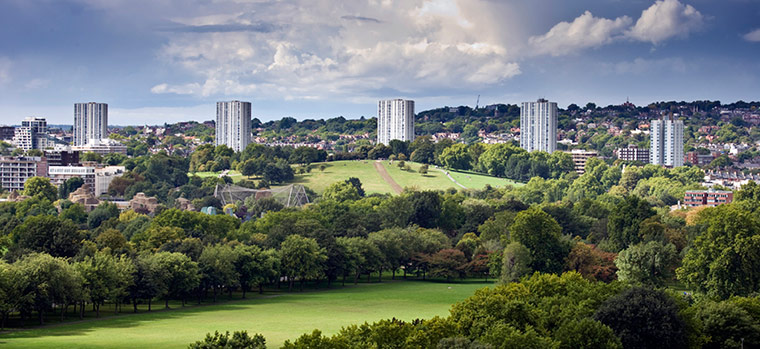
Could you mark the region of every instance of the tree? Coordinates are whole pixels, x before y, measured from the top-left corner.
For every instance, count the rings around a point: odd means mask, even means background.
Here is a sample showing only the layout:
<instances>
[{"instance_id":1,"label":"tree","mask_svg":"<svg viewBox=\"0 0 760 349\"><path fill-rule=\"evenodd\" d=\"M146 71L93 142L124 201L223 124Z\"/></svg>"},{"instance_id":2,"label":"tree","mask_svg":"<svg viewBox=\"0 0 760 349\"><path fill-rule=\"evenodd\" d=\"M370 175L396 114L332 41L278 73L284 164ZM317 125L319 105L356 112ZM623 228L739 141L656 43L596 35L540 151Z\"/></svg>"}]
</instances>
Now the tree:
<instances>
[{"instance_id":1,"label":"tree","mask_svg":"<svg viewBox=\"0 0 760 349\"><path fill-rule=\"evenodd\" d=\"M745 346L750 348L754 348L760 346L760 319L754 318L744 309L740 306L742 298L738 298L734 300L718 302L709 301L701 302L694 307L694 317L701 326L698 330L703 336L707 338L707 342L702 345L703 348L736 348ZM756 307L758 305L757 298L754 298ZM752 298L745 298L746 301Z\"/></svg>"},{"instance_id":2,"label":"tree","mask_svg":"<svg viewBox=\"0 0 760 349\"><path fill-rule=\"evenodd\" d=\"M315 239L303 237L299 235L290 235L282 242L280 250L282 271L289 281L289 290L292 290L293 283L296 278L300 279L300 289L303 290L304 283L307 279L321 277L324 273L324 264L327 260L326 251L318 245Z\"/></svg>"},{"instance_id":3,"label":"tree","mask_svg":"<svg viewBox=\"0 0 760 349\"><path fill-rule=\"evenodd\" d=\"M245 299L246 292L254 286L258 286L259 293L263 293L263 285L278 274L279 259L275 250L266 251L256 246L251 246L239 245L235 247L236 258L234 264L236 270L239 277L239 283Z\"/></svg>"},{"instance_id":4,"label":"tree","mask_svg":"<svg viewBox=\"0 0 760 349\"><path fill-rule=\"evenodd\" d=\"M66 180L62 183L58 189L58 196L62 199L66 199L69 197L69 193L73 192L84 184L84 180L80 177L74 177Z\"/></svg>"},{"instance_id":5,"label":"tree","mask_svg":"<svg viewBox=\"0 0 760 349\"><path fill-rule=\"evenodd\" d=\"M232 247L225 245L212 245L204 248L198 260L198 265L202 274L201 281L205 287L210 287L213 292L213 301L216 302L218 293L220 288L225 288L230 289L238 285L240 277L235 267L237 256Z\"/></svg>"},{"instance_id":6,"label":"tree","mask_svg":"<svg viewBox=\"0 0 760 349\"><path fill-rule=\"evenodd\" d=\"M17 265L4 263L6 262L0 260L0 314L2 317L0 320L0 330L4 329L8 318L10 314L21 310L23 306L29 302L32 294L26 292L28 288L28 276L23 273Z\"/></svg>"},{"instance_id":7,"label":"tree","mask_svg":"<svg viewBox=\"0 0 760 349\"><path fill-rule=\"evenodd\" d=\"M183 303L189 293L199 285L200 281L200 271L197 263L193 261L187 256L181 253L158 252L154 255L156 259L155 264L158 269L166 271L165 278L166 289L159 296L165 299L165 307L169 309L169 299L182 299Z\"/></svg>"},{"instance_id":8,"label":"tree","mask_svg":"<svg viewBox=\"0 0 760 349\"><path fill-rule=\"evenodd\" d=\"M520 243L530 250L532 259L530 266L534 270L549 273L558 273L562 271L562 262L569 251L569 247L563 244L560 240L561 228L557 222L549 215L537 207L533 207L518 213L509 229L511 233L513 240Z\"/></svg>"},{"instance_id":9,"label":"tree","mask_svg":"<svg viewBox=\"0 0 760 349\"><path fill-rule=\"evenodd\" d=\"M639 287L634 287L610 298L601 305L594 315L595 319L608 326L614 331L624 344L626 348L686 348L686 326L683 320L679 315L676 303L663 292Z\"/></svg>"},{"instance_id":10,"label":"tree","mask_svg":"<svg viewBox=\"0 0 760 349\"><path fill-rule=\"evenodd\" d=\"M392 229L388 229L377 232L370 233L367 239L378 248L382 257L378 262L379 270L378 281L382 281L382 273L384 269L388 269L392 271L394 279L396 270L401 265L400 261L402 258L402 242L398 233L398 230Z\"/></svg>"},{"instance_id":11,"label":"tree","mask_svg":"<svg viewBox=\"0 0 760 349\"><path fill-rule=\"evenodd\" d=\"M76 225L69 220L62 220L53 216L41 215L43 216L32 216L27 218L24 223L14 229L14 236L16 240L17 247L38 252L44 252L56 257L72 257L76 255L79 250L83 236L78 229Z\"/></svg>"},{"instance_id":12,"label":"tree","mask_svg":"<svg viewBox=\"0 0 760 349\"><path fill-rule=\"evenodd\" d=\"M426 259L429 266L429 274L436 277L445 277L447 281L451 281L452 278L464 276L463 268L467 262L467 260L462 251L455 249L443 249L431 255Z\"/></svg>"},{"instance_id":13,"label":"tree","mask_svg":"<svg viewBox=\"0 0 760 349\"><path fill-rule=\"evenodd\" d=\"M76 269L82 277L83 283L83 287L94 307L96 312L96 317L99 317L99 311L101 306L107 301L113 301L116 305L125 296L128 288L132 284L135 272L135 268L131 261L124 256L118 258L114 257L107 253L100 251L95 253L92 257L88 256L82 261L74 265Z\"/></svg>"},{"instance_id":14,"label":"tree","mask_svg":"<svg viewBox=\"0 0 760 349\"><path fill-rule=\"evenodd\" d=\"M463 144L455 144L451 146L443 150L443 151L439 157L439 162L447 168L452 169L468 170L471 168L471 164L472 160L467 150L467 146Z\"/></svg>"},{"instance_id":15,"label":"tree","mask_svg":"<svg viewBox=\"0 0 760 349\"><path fill-rule=\"evenodd\" d=\"M418 171L420 174L425 175L428 173L429 168L427 164L422 164L424 165L421 165Z\"/></svg>"},{"instance_id":16,"label":"tree","mask_svg":"<svg viewBox=\"0 0 760 349\"><path fill-rule=\"evenodd\" d=\"M148 301L148 310L151 310L152 300L168 292L170 277L169 270L163 269L163 267L169 264L160 262L166 257L160 254L148 253L142 253L136 257L134 262L135 268L135 274L134 281L127 289L129 295L133 302L134 312L137 312L137 306L138 300L143 299Z\"/></svg>"},{"instance_id":17,"label":"tree","mask_svg":"<svg viewBox=\"0 0 760 349\"><path fill-rule=\"evenodd\" d=\"M40 196L38 197L44 198L53 203L57 198L58 190L50 183L50 179L43 177L33 177L26 180L24 184L24 188L23 195L31 197Z\"/></svg>"},{"instance_id":18,"label":"tree","mask_svg":"<svg viewBox=\"0 0 760 349\"><path fill-rule=\"evenodd\" d=\"M621 252L615 260L615 264L618 269L617 274L619 280L630 282L637 285L656 286L660 287L672 278L673 272L678 262L678 256L674 244L666 244L656 241L649 241L651 242L633 245Z\"/></svg>"},{"instance_id":19,"label":"tree","mask_svg":"<svg viewBox=\"0 0 760 349\"><path fill-rule=\"evenodd\" d=\"M325 189L322 195L324 199L329 199L334 200L339 202L350 201L354 201L360 199L360 195L356 188L350 182L346 181L344 182L337 182L332 184Z\"/></svg>"},{"instance_id":20,"label":"tree","mask_svg":"<svg viewBox=\"0 0 760 349\"><path fill-rule=\"evenodd\" d=\"M412 210L411 222L425 228L432 228L437 225L441 212L441 199L439 193L432 191L424 191L416 192L417 191L408 194L408 198L412 205Z\"/></svg>"},{"instance_id":21,"label":"tree","mask_svg":"<svg viewBox=\"0 0 760 349\"><path fill-rule=\"evenodd\" d=\"M619 249L624 249L633 244L639 243L642 239L639 235L639 230L641 222L650 217L655 215L655 212L646 201L632 195L627 197L623 202L613 208L609 216L608 225L608 229L610 240Z\"/></svg>"},{"instance_id":22,"label":"tree","mask_svg":"<svg viewBox=\"0 0 760 349\"><path fill-rule=\"evenodd\" d=\"M513 242L505 247L503 254L503 258L501 276L500 282L503 284L519 281L521 277L530 274L531 270L530 266L532 262L531 252L524 246L518 242Z\"/></svg>"},{"instance_id":23,"label":"tree","mask_svg":"<svg viewBox=\"0 0 760 349\"><path fill-rule=\"evenodd\" d=\"M611 328L599 322L589 318L584 318L579 321L565 321L553 336L561 342L559 349L585 348L603 348L616 349L623 348L623 345Z\"/></svg>"},{"instance_id":24,"label":"tree","mask_svg":"<svg viewBox=\"0 0 760 349\"><path fill-rule=\"evenodd\" d=\"M23 292L29 296L27 305L29 309L37 311L40 325L44 324L44 313L55 304L60 306L65 312L65 307L80 299L82 290L80 276L75 269L62 258L56 258L44 253L33 253L24 256L14 264L22 274L26 276L27 284Z\"/></svg>"},{"instance_id":25,"label":"tree","mask_svg":"<svg viewBox=\"0 0 760 349\"><path fill-rule=\"evenodd\" d=\"M688 286L713 298L724 299L734 296L743 296L752 294L760 291L760 275L756 271L760 269L760 221L751 213L743 210L733 204L729 204L703 210L697 217L697 226L703 227L683 259L682 266L676 270L678 278Z\"/></svg>"},{"instance_id":26,"label":"tree","mask_svg":"<svg viewBox=\"0 0 760 349\"><path fill-rule=\"evenodd\" d=\"M346 180L346 182L352 185L357 191L360 197L364 197L366 193L365 192L362 186L362 184L359 178L354 177L350 177L350 178Z\"/></svg>"},{"instance_id":27,"label":"tree","mask_svg":"<svg viewBox=\"0 0 760 349\"><path fill-rule=\"evenodd\" d=\"M262 335L256 334L252 337L248 335L247 331L234 331L231 338L228 331L223 334L215 332L213 336L208 332L204 340L195 342L188 347L191 349L266 349L266 340Z\"/></svg>"}]
</instances>

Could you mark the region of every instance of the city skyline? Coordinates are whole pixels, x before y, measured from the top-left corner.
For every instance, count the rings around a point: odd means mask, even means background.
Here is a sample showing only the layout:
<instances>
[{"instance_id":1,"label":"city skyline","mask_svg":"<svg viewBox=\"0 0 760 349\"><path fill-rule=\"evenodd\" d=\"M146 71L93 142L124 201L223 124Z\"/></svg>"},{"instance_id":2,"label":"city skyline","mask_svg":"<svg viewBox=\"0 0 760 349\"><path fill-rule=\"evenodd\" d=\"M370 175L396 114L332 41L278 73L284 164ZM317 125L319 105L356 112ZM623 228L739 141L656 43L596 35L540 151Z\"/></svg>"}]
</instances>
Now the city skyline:
<instances>
[{"instance_id":1,"label":"city skyline","mask_svg":"<svg viewBox=\"0 0 760 349\"><path fill-rule=\"evenodd\" d=\"M755 58L760 50L760 26L753 20L760 12L760 3L735 0L718 3L705 0L617 1L548 1L517 3L486 1L424 0L395 3L381 0L362 3L288 1L244 3L220 1L210 7L201 1L180 5L169 0L144 2L70 0L45 3L11 0L0 5L0 124L10 124L27 116L42 116L52 124L68 124L72 101L97 100L110 103L111 124L122 125L214 119L215 100L249 100L258 106L253 116L265 121L290 116L298 118L373 117L375 101L396 95L415 100L419 111L441 106L474 105L479 94L481 104L512 103L548 95L562 107L572 103L619 104L628 99L637 104L673 100L752 100L760 88L760 63Z\"/></svg>"}]
</instances>

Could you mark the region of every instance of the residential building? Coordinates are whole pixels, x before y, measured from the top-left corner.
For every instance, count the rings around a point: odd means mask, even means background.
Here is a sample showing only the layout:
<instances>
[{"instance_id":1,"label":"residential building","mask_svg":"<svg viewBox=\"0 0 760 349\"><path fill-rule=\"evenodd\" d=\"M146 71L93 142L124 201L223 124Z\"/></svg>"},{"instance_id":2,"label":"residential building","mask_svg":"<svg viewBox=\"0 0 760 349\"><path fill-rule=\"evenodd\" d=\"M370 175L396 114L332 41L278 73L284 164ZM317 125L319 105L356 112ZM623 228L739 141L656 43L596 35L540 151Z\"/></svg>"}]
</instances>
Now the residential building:
<instances>
[{"instance_id":1,"label":"residential building","mask_svg":"<svg viewBox=\"0 0 760 349\"><path fill-rule=\"evenodd\" d=\"M83 146L92 142L91 140L97 141L107 138L108 110L108 105L104 103L88 102L90 103L74 103L74 110L73 141L74 146Z\"/></svg>"},{"instance_id":2,"label":"residential building","mask_svg":"<svg viewBox=\"0 0 760 349\"><path fill-rule=\"evenodd\" d=\"M75 204L80 204L84 207L86 212L89 212L93 210L98 206L99 206L100 202L93 194L93 189L87 184L85 184L69 194L68 200Z\"/></svg>"},{"instance_id":3,"label":"residential building","mask_svg":"<svg viewBox=\"0 0 760 349\"><path fill-rule=\"evenodd\" d=\"M14 191L20 191L24 189L24 184L27 179L34 177L45 177L47 174L47 162L45 157L0 157L0 187L5 190Z\"/></svg>"},{"instance_id":4,"label":"residential building","mask_svg":"<svg viewBox=\"0 0 760 349\"><path fill-rule=\"evenodd\" d=\"M226 145L237 152L243 151L251 141L251 103L239 101L226 101L224 102L217 102L217 110L215 132L216 138L216 146L222 145Z\"/></svg>"},{"instance_id":5,"label":"residential building","mask_svg":"<svg viewBox=\"0 0 760 349\"><path fill-rule=\"evenodd\" d=\"M389 145L391 140L410 141L414 141L414 121L415 113L414 111L415 105L413 100L395 99L389 100L380 100L378 103L377 144L382 144Z\"/></svg>"},{"instance_id":6,"label":"residential building","mask_svg":"<svg viewBox=\"0 0 760 349\"><path fill-rule=\"evenodd\" d=\"M37 117L28 117L22 120L22 125L14 129L14 135L12 138L12 142L16 147L27 151L33 149L46 149L49 145L47 132L48 132L46 119Z\"/></svg>"},{"instance_id":7,"label":"residential building","mask_svg":"<svg viewBox=\"0 0 760 349\"><path fill-rule=\"evenodd\" d=\"M721 153L713 152L706 154L700 154L696 151L692 151L685 154L684 162L699 166L705 166L710 164L716 157L720 156Z\"/></svg>"},{"instance_id":8,"label":"residential building","mask_svg":"<svg viewBox=\"0 0 760 349\"><path fill-rule=\"evenodd\" d=\"M720 191L711 189L709 190L694 190L686 191L684 197L684 206L692 207L703 206L717 206L723 204L727 204L733 202L733 192L729 191Z\"/></svg>"},{"instance_id":9,"label":"residential building","mask_svg":"<svg viewBox=\"0 0 760 349\"><path fill-rule=\"evenodd\" d=\"M649 163L650 159L650 150L646 148L641 148L635 145L631 144L626 147L616 149L614 152L618 159L625 161L635 161L640 162L645 164Z\"/></svg>"},{"instance_id":10,"label":"residential building","mask_svg":"<svg viewBox=\"0 0 760 349\"><path fill-rule=\"evenodd\" d=\"M676 167L683 166L684 158L684 142L683 138L684 126L683 121L675 119L672 115L668 116L664 116L661 120L652 120L650 126L650 163L670 167Z\"/></svg>"},{"instance_id":11,"label":"residential building","mask_svg":"<svg viewBox=\"0 0 760 349\"><path fill-rule=\"evenodd\" d=\"M577 173L581 174L585 173L585 169L586 163L590 158L598 156L598 153L595 151L589 151L581 149L573 149L570 153L574 163L574 168Z\"/></svg>"},{"instance_id":12,"label":"residential building","mask_svg":"<svg viewBox=\"0 0 760 349\"><path fill-rule=\"evenodd\" d=\"M48 162L48 166L67 166L76 165L80 163L79 157L80 153L79 151L65 150L48 150L44 152Z\"/></svg>"},{"instance_id":13,"label":"residential building","mask_svg":"<svg viewBox=\"0 0 760 349\"><path fill-rule=\"evenodd\" d=\"M535 102L524 102L521 104L520 125L520 146L529 152L536 151L544 151L550 153L556 151L557 141L557 103L548 101L545 99L540 99Z\"/></svg>"},{"instance_id":14,"label":"residential building","mask_svg":"<svg viewBox=\"0 0 760 349\"><path fill-rule=\"evenodd\" d=\"M78 177L83 178L84 184L88 185L88 190L93 191L95 186L95 168L91 167L75 166L49 166L48 171L48 176L50 179L52 184L57 187L64 183L64 181L73 178Z\"/></svg>"},{"instance_id":15,"label":"residential building","mask_svg":"<svg viewBox=\"0 0 760 349\"><path fill-rule=\"evenodd\" d=\"M0 126L0 140L5 141L10 141L14 138L15 132L15 127L11 126Z\"/></svg>"},{"instance_id":16,"label":"residential building","mask_svg":"<svg viewBox=\"0 0 760 349\"><path fill-rule=\"evenodd\" d=\"M111 153L120 153L126 155L127 153L127 149L126 145L124 145L113 139L106 138L104 139L99 139L97 140L93 139L89 142L83 145L76 145L69 148L73 151L86 152L92 152L103 155Z\"/></svg>"},{"instance_id":17,"label":"residential building","mask_svg":"<svg viewBox=\"0 0 760 349\"><path fill-rule=\"evenodd\" d=\"M115 178L120 177L124 174L126 170L124 166L108 166L103 168L95 169L95 187L94 192L95 196L100 196L106 194L111 183Z\"/></svg>"}]
</instances>

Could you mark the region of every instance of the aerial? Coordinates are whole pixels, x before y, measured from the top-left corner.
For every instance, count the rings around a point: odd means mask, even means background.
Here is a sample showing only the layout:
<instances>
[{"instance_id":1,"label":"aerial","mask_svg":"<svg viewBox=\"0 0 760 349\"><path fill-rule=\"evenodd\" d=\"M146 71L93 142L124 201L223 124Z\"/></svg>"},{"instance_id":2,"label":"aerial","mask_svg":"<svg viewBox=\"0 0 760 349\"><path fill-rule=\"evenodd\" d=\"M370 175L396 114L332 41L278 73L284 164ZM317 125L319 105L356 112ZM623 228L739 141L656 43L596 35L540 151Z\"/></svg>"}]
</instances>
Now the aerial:
<instances>
[{"instance_id":1,"label":"aerial","mask_svg":"<svg viewBox=\"0 0 760 349\"><path fill-rule=\"evenodd\" d=\"M532 1L492 0L7 0L0 2L0 344L9 348L710 348L760 348L760 21L759 0L550 0Z\"/></svg>"}]
</instances>

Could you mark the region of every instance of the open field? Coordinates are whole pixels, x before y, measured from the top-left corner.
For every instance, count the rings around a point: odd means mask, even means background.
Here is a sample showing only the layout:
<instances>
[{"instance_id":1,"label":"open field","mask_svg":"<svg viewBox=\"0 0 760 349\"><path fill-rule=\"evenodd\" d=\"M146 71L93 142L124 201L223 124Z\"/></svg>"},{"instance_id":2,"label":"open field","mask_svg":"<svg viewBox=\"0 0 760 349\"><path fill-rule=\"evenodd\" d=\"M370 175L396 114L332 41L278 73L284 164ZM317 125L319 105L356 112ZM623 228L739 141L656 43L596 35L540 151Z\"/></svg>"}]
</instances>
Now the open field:
<instances>
[{"instance_id":1,"label":"open field","mask_svg":"<svg viewBox=\"0 0 760 349\"><path fill-rule=\"evenodd\" d=\"M266 336L268 347L277 348L287 339L293 339L316 328L327 334L333 334L344 326L394 317L408 321L417 318L428 318L447 315L451 305L472 295L476 289L489 285L481 282L443 283L418 281L388 281L383 283L365 284L330 290L273 294L215 305L199 306L157 312L114 316L106 319L82 322L0 334L0 345L7 348L186 348L189 343L202 339L207 332L245 330L251 333L260 333Z\"/></svg>"},{"instance_id":2,"label":"open field","mask_svg":"<svg viewBox=\"0 0 760 349\"><path fill-rule=\"evenodd\" d=\"M312 172L303 174L296 174L294 180L287 184L295 183L304 185L319 193L323 192L331 184L353 177L358 177L367 193L394 193L390 184L383 179L374 167L375 160L362 160L360 161L340 161L311 164ZM411 187L423 190L444 190L450 188L463 189L446 176L443 169L437 169L433 166L429 166L428 174L423 176L418 171L422 164L410 162L405 162L411 167L411 171L404 171L397 167L398 162L394 161L391 165L388 160L380 162L395 182L402 188ZM505 179L469 172L448 171L457 182L470 189L483 189L487 183L494 187L502 187L506 185L520 186L524 184ZM228 173L235 183L246 177L234 170ZM196 172L195 175L204 178L214 176L218 176L221 172ZM320 165L326 165L324 172L319 170Z\"/></svg>"},{"instance_id":3,"label":"open field","mask_svg":"<svg viewBox=\"0 0 760 349\"><path fill-rule=\"evenodd\" d=\"M391 187L378 173L374 167L374 160L363 160L361 161L341 161L313 164L314 168L311 173L296 175L294 182L305 185L317 192L321 192L330 184L353 177L358 177L367 193L393 193ZM430 165L428 175L422 175L418 171L421 164L406 162L411 167L411 171L403 171L396 166L398 162L391 164L387 161L381 161L383 165L394 181L402 187L413 187L423 190L444 190L450 188L461 189L442 172ZM507 184L520 185L510 180L478 174L449 171L454 178L468 188L481 189L487 184L502 187ZM327 165L323 172L318 169L321 164Z\"/></svg>"}]
</instances>

